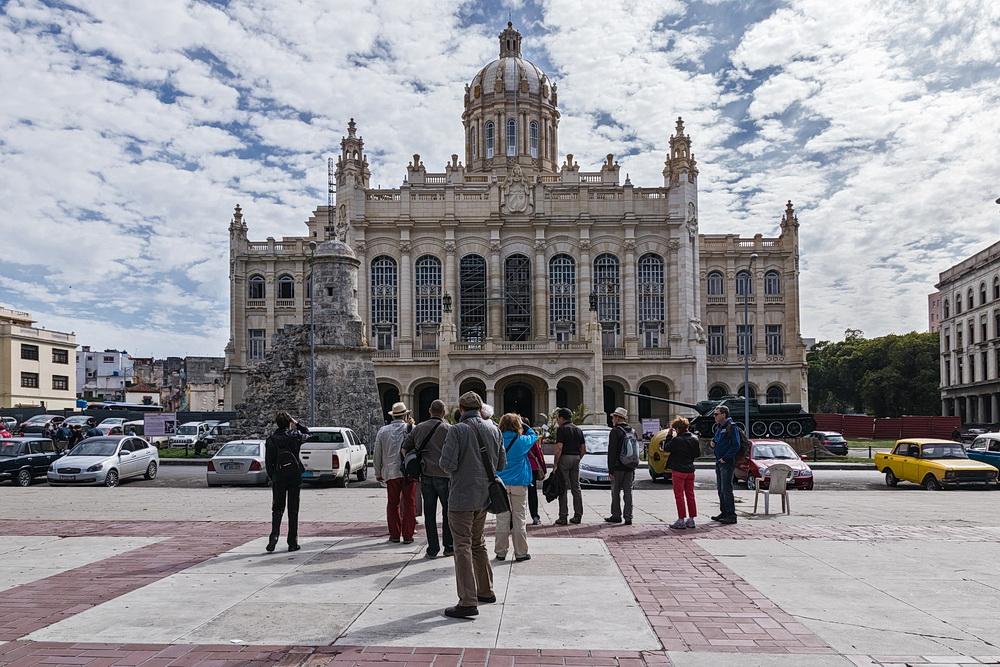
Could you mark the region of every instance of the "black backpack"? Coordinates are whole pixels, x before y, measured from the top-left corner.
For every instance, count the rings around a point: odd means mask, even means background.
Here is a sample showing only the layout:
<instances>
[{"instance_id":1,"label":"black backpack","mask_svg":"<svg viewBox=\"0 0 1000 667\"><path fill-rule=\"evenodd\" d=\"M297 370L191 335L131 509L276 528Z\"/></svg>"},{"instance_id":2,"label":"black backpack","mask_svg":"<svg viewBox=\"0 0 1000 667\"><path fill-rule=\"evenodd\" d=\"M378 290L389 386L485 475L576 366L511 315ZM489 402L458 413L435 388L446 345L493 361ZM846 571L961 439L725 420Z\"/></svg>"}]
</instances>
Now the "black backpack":
<instances>
[{"instance_id":1,"label":"black backpack","mask_svg":"<svg viewBox=\"0 0 1000 667\"><path fill-rule=\"evenodd\" d=\"M290 449L280 448L277 450L276 463L276 476L280 479L286 481L293 481L301 477L301 471L298 460L295 455Z\"/></svg>"},{"instance_id":2,"label":"black backpack","mask_svg":"<svg viewBox=\"0 0 1000 667\"><path fill-rule=\"evenodd\" d=\"M740 446L735 458L737 462L743 461L749 457L750 453L750 442L746 432L742 427L734 423L733 426L736 430Z\"/></svg>"}]
</instances>

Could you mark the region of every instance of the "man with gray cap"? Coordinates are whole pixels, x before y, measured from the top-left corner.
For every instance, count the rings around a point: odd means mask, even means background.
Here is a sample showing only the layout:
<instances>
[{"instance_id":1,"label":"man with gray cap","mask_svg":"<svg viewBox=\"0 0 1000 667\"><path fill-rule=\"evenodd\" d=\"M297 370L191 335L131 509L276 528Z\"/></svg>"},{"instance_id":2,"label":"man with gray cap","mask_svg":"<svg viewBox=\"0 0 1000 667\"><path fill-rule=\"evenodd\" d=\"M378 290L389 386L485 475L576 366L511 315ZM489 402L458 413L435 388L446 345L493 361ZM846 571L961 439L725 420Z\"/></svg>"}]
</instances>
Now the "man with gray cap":
<instances>
[{"instance_id":1,"label":"man with gray cap","mask_svg":"<svg viewBox=\"0 0 1000 667\"><path fill-rule=\"evenodd\" d=\"M494 470L502 470L506 465L506 455L501 443L500 432L492 422L483 419L480 412L483 405L482 399L474 392L467 392L460 397L461 420L448 430L442 450L440 468L450 476L448 502L448 519L454 542L455 569L459 604L445 609L445 615L454 618L467 618L478 615L478 604L496 602L492 571L484 535L491 478L483 461L481 443Z\"/></svg>"},{"instance_id":2,"label":"man with gray cap","mask_svg":"<svg viewBox=\"0 0 1000 667\"><path fill-rule=\"evenodd\" d=\"M610 516L605 517L604 521L610 523L620 523L624 520L625 525L631 525L633 516L633 505L632 490L634 482L635 469L623 464L621 460L621 451L627 437L634 434L627 422L628 411L622 407L617 407L611 415L612 429L609 435L609 444L607 456L608 468L612 483L611 492L612 500ZM624 511L622 507L622 496L624 496Z\"/></svg>"},{"instance_id":3,"label":"man with gray cap","mask_svg":"<svg viewBox=\"0 0 1000 667\"><path fill-rule=\"evenodd\" d=\"M416 522L415 499L415 481L404 475L401 464L401 448L406 437L413 427L404 420L410 413L404 403L396 402L388 414L393 421L379 430L374 446L373 467L377 482L386 482L387 492L387 520L390 542L412 544Z\"/></svg>"}]
</instances>

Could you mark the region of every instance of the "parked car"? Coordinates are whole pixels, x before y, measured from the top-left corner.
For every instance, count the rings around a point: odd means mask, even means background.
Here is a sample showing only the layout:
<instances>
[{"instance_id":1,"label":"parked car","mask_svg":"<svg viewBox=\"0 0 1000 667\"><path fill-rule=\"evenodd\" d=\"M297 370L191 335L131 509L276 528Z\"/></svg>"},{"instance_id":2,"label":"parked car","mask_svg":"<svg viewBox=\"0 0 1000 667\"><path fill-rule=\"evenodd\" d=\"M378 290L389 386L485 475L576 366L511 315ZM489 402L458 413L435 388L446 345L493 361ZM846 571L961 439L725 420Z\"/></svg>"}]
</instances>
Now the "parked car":
<instances>
[{"instance_id":1,"label":"parked car","mask_svg":"<svg viewBox=\"0 0 1000 667\"><path fill-rule=\"evenodd\" d=\"M204 443L209 431L209 425L205 422L187 422L176 428L175 434L170 437L168 441L168 446L172 448L196 448L197 443L201 442Z\"/></svg>"},{"instance_id":2,"label":"parked car","mask_svg":"<svg viewBox=\"0 0 1000 667\"><path fill-rule=\"evenodd\" d=\"M988 433L988 429L976 428L970 428L961 433L960 440L963 444L970 444L980 435Z\"/></svg>"},{"instance_id":3,"label":"parked car","mask_svg":"<svg viewBox=\"0 0 1000 667\"><path fill-rule=\"evenodd\" d=\"M754 490L758 485L763 489L768 488L770 483L770 467L776 464L785 464L791 468L787 488L810 490L814 488L813 471L790 445L780 440L766 439L751 439L750 456L737 464L735 471L735 480L745 482L748 489Z\"/></svg>"},{"instance_id":4,"label":"parked car","mask_svg":"<svg viewBox=\"0 0 1000 667\"><path fill-rule=\"evenodd\" d=\"M338 487L347 487L351 473L355 475L358 481L367 479L367 448L352 429L344 427L310 427L308 435L300 450L300 457L305 468L302 479L306 482L313 483L331 482Z\"/></svg>"},{"instance_id":5,"label":"parked car","mask_svg":"<svg viewBox=\"0 0 1000 667\"><path fill-rule=\"evenodd\" d=\"M53 441L47 438L29 437L19 437L0 440L0 482L10 480L19 486L25 487L31 485L35 477L45 476L51 463L63 454L57 450Z\"/></svg>"},{"instance_id":6,"label":"parked car","mask_svg":"<svg viewBox=\"0 0 1000 667\"><path fill-rule=\"evenodd\" d=\"M849 444L841 433L830 431L814 431L805 436L816 439L817 443L832 453L842 455L848 455Z\"/></svg>"},{"instance_id":7,"label":"parked car","mask_svg":"<svg viewBox=\"0 0 1000 667\"><path fill-rule=\"evenodd\" d=\"M209 429L205 437L205 441L208 451L214 454L220 446L219 439L231 434L231 430L229 422L217 422L206 422L212 424Z\"/></svg>"},{"instance_id":8,"label":"parked car","mask_svg":"<svg viewBox=\"0 0 1000 667\"><path fill-rule=\"evenodd\" d=\"M141 476L148 480L154 479L158 471L158 451L142 438L133 436L103 436L88 438L77 444L74 448L51 464L47 473L49 485L102 485L110 487L118 486L120 480Z\"/></svg>"},{"instance_id":9,"label":"parked car","mask_svg":"<svg viewBox=\"0 0 1000 667\"><path fill-rule=\"evenodd\" d=\"M208 486L225 485L267 485L270 481L265 468L264 440L236 440L224 444L207 464L206 478Z\"/></svg>"},{"instance_id":10,"label":"parked car","mask_svg":"<svg viewBox=\"0 0 1000 667\"><path fill-rule=\"evenodd\" d=\"M580 486L611 486L611 478L607 463L607 456L609 444L610 427L597 425L579 425L584 435L586 446L586 454L580 459Z\"/></svg>"},{"instance_id":11,"label":"parked car","mask_svg":"<svg viewBox=\"0 0 1000 667\"><path fill-rule=\"evenodd\" d=\"M55 428L64 420L63 416L46 414L36 415L21 423L18 429L18 435L25 436L30 436L32 435L41 436L47 428Z\"/></svg>"},{"instance_id":12,"label":"parked car","mask_svg":"<svg viewBox=\"0 0 1000 667\"><path fill-rule=\"evenodd\" d=\"M988 433L977 436L966 452L970 459L988 464L1000 469L1000 432L996 433Z\"/></svg>"},{"instance_id":13,"label":"parked car","mask_svg":"<svg viewBox=\"0 0 1000 667\"><path fill-rule=\"evenodd\" d=\"M672 481L672 471L669 467L668 461L670 453L661 451L660 447L663 441L666 437L669 429L662 429L651 438L648 446L647 457L649 475L652 481L656 482L662 479L666 481Z\"/></svg>"},{"instance_id":14,"label":"parked car","mask_svg":"<svg viewBox=\"0 0 1000 667\"><path fill-rule=\"evenodd\" d=\"M70 427L75 425L79 425L85 429L94 424L96 423L95 418L87 415L72 415L66 418L61 424Z\"/></svg>"},{"instance_id":15,"label":"parked car","mask_svg":"<svg viewBox=\"0 0 1000 667\"><path fill-rule=\"evenodd\" d=\"M124 424L127 420L126 418L114 417L104 418L97 426L99 427L110 426L120 426Z\"/></svg>"},{"instance_id":16,"label":"parked car","mask_svg":"<svg viewBox=\"0 0 1000 667\"><path fill-rule=\"evenodd\" d=\"M936 490L964 484L979 484L988 486L997 479L998 469L986 463L970 459L962 445L949 440L915 438L898 441L890 453L878 452L874 455L876 468L885 474L886 485L894 488L900 480L921 484L925 489Z\"/></svg>"},{"instance_id":17,"label":"parked car","mask_svg":"<svg viewBox=\"0 0 1000 667\"><path fill-rule=\"evenodd\" d=\"M18 424L17 420L13 417L8 417L0 417L0 420L10 433L15 433Z\"/></svg>"},{"instance_id":18,"label":"parked car","mask_svg":"<svg viewBox=\"0 0 1000 667\"><path fill-rule=\"evenodd\" d=\"M101 424L96 427L102 434L106 436L125 435L124 425Z\"/></svg>"}]
</instances>

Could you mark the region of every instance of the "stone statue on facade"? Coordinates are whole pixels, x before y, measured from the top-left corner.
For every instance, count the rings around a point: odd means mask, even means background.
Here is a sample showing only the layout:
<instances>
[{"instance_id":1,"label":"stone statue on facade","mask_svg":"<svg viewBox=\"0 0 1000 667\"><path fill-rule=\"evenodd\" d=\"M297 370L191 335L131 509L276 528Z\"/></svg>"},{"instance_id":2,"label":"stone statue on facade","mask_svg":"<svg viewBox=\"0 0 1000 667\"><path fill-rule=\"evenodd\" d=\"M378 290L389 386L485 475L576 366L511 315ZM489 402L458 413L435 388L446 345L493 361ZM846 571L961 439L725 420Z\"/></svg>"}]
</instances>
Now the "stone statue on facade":
<instances>
[{"instance_id":1,"label":"stone statue on facade","mask_svg":"<svg viewBox=\"0 0 1000 667\"><path fill-rule=\"evenodd\" d=\"M707 339L702 325L699 318L692 317L689 320L690 331L689 340L695 341L701 344L707 343Z\"/></svg>"},{"instance_id":2,"label":"stone statue on facade","mask_svg":"<svg viewBox=\"0 0 1000 667\"><path fill-rule=\"evenodd\" d=\"M515 164L513 168L504 181L501 187L502 197L501 212L507 214L532 214L534 208L530 181L519 165Z\"/></svg>"}]
</instances>

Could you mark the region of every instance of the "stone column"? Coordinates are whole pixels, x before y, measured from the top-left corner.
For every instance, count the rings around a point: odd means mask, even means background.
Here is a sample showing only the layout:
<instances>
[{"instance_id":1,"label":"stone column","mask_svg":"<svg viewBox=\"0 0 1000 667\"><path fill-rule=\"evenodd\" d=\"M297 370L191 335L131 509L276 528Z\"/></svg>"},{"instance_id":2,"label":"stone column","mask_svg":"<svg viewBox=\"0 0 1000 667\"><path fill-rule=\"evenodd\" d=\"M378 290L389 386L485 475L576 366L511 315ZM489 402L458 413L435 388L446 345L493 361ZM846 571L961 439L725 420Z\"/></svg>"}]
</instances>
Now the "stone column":
<instances>
[{"instance_id":1,"label":"stone column","mask_svg":"<svg viewBox=\"0 0 1000 667\"><path fill-rule=\"evenodd\" d=\"M399 329L399 346L400 358L410 359L412 355L412 348L414 337L413 292L413 280L411 262L411 246L407 231L406 236L400 243L399 302L400 306Z\"/></svg>"},{"instance_id":2,"label":"stone column","mask_svg":"<svg viewBox=\"0 0 1000 667\"><path fill-rule=\"evenodd\" d=\"M360 263L358 274L358 309L362 324L363 335L367 345L371 346L375 344L373 333L371 329L371 301L370 268L366 259L367 243L363 239L355 242L354 250Z\"/></svg>"},{"instance_id":3,"label":"stone column","mask_svg":"<svg viewBox=\"0 0 1000 667\"><path fill-rule=\"evenodd\" d=\"M532 300L534 339L543 341L549 337L549 327L547 313L548 298L547 293L547 267L545 255L546 241L541 236L536 236L534 247L535 251L532 270L533 280ZM536 235L544 232L536 231Z\"/></svg>"},{"instance_id":4,"label":"stone column","mask_svg":"<svg viewBox=\"0 0 1000 667\"><path fill-rule=\"evenodd\" d=\"M625 354L630 357L636 356L638 352L636 288L636 260L635 255L636 243L634 238L626 238L623 244L624 255L623 272L622 317L624 321Z\"/></svg>"},{"instance_id":5,"label":"stone column","mask_svg":"<svg viewBox=\"0 0 1000 667\"><path fill-rule=\"evenodd\" d=\"M941 402L941 416L945 417L949 416L948 411L947 403L947 399L942 399Z\"/></svg>"},{"instance_id":6,"label":"stone column","mask_svg":"<svg viewBox=\"0 0 1000 667\"><path fill-rule=\"evenodd\" d=\"M551 415L556 409L558 407L557 402L557 387L552 385L548 386L548 408L546 412L547 415Z\"/></svg>"},{"instance_id":7,"label":"stone column","mask_svg":"<svg viewBox=\"0 0 1000 667\"><path fill-rule=\"evenodd\" d=\"M991 399L990 405L991 405L990 419L993 424L1000 422L1000 393L995 392L990 395Z\"/></svg>"},{"instance_id":8,"label":"stone column","mask_svg":"<svg viewBox=\"0 0 1000 667\"><path fill-rule=\"evenodd\" d=\"M503 340L504 326L503 301L503 269L500 256L501 245L498 238L490 242L488 302L488 319L487 328L489 337L495 340Z\"/></svg>"},{"instance_id":9,"label":"stone column","mask_svg":"<svg viewBox=\"0 0 1000 667\"><path fill-rule=\"evenodd\" d=\"M977 423L983 423L985 418L985 395L980 394L976 396L976 413Z\"/></svg>"},{"instance_id":10,"label":"stone column","mask_svg":"<svg viewBox=\"0 0 1000 667\"><path fill-rule=\"evenodd\" d=\"M579 242L580 254L579 260L577 305L577 338L584 341L590 333L584 329L590 324L589 299L591 292L594 288L593 277L593 266L590 253L591 243L590 238L581 238ZM601 347L599 342L596 348L597 353L601 354Z\"/></svg>"}]
</instances>

